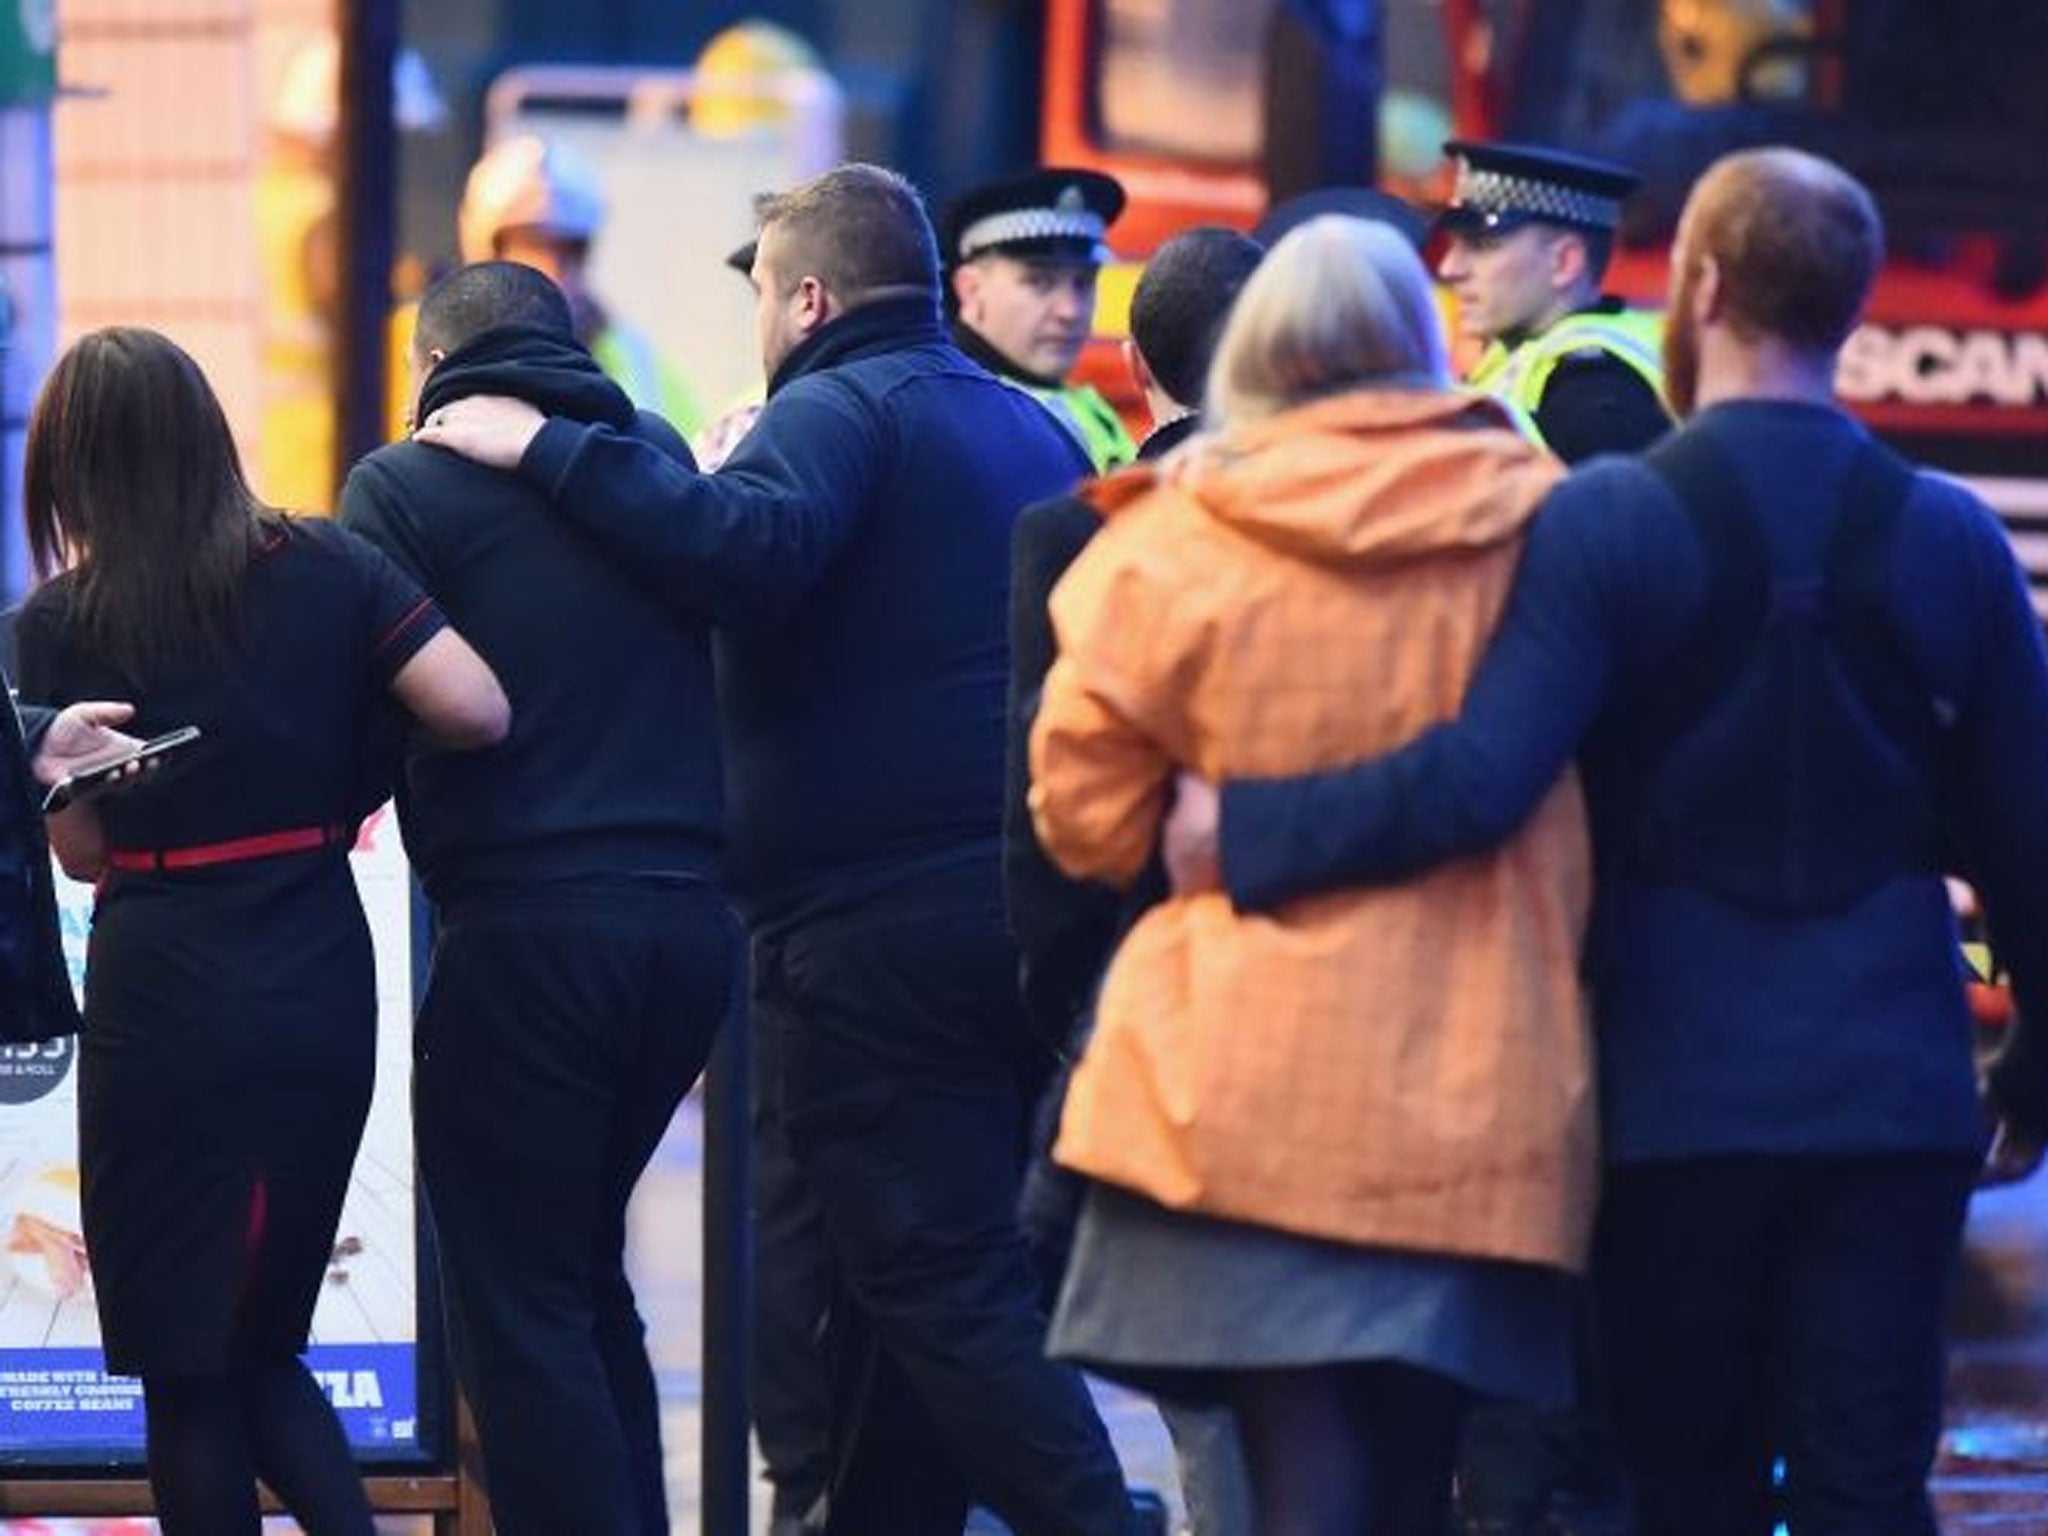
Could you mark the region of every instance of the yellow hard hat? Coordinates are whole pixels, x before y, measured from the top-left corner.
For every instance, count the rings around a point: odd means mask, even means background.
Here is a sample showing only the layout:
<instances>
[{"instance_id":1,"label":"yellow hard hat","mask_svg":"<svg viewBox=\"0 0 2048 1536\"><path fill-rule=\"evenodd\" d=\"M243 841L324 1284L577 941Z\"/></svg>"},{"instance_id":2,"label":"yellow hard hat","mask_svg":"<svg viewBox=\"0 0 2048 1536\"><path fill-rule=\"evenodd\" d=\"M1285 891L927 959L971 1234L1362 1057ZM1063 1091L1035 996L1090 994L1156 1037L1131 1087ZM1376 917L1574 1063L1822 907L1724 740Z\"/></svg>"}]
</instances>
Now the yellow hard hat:
<instances>
[{"instance_id":1,"label":"yellow hard hat","mask_svg":"<svg viewBox=\"0 0 2048 1536\"><path fill-rule=\"evenodd\" d=\"M724 28L708 42L695 64L697 80L689 118L693 128L706 135L728 136L781 121L788 111L784 103L770 92L776 74L820 67L816 52L795 32L773 22L753 18Z\"/></svg>"},{"instance_id":2,"label":"yellow hard hat","mask_svg":"<svg viewBox=\"0 0 2048 1536\"><path fill-rule=\"evenodd\" d=\"M1796 47L1773 52L1773 44L1798 42L1813 36L1812 0L1660 0L1659 45L1678 99L1697 106L1737 100L1746 95L1780 99L1801 95L1805 88L1804 59Z\"/></svg>"},{"instance_id":3,"label":"yellow hard hat","mask_svg":"<svg viewBox=\"0 0 2048 1536\"><path fill-rule=\"evenodd\" d=\"M566 146L529 133L505 140L491 148L470 170L458 214L458 240L465 262L492 259L500 232L515 228L541 228L568 240L592 240L606 216L603 195L593 169Z\"/></svg>"}]
</instances>

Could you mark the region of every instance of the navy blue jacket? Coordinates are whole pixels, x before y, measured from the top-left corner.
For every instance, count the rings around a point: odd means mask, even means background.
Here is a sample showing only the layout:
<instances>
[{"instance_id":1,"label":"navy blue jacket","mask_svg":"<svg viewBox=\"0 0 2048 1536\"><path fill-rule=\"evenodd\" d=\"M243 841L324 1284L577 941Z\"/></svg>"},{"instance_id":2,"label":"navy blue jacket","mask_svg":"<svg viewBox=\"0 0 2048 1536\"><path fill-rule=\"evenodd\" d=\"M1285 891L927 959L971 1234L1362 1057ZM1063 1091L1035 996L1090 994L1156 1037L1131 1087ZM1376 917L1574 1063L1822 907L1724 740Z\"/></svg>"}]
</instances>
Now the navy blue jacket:
<instances>
[{"instance_id":1,"label":"navy blue jacket","mask_svg":"<svg viewBox=\"0 0 2048 1536\"><path fill-rule=\"evenodd\" d=\"M340 521L379 546L418 582L497 672L513 708L508 740L480 753L417 753L410 762L398 798L408 851L435 903L537 882L650 874L715 877L721 852L723 810L709 626L701 616L670 613L598 548L553 516L531 484L437 448L405 441L376 451L352 469L341 496ZM421 413L468 394L508 394L572 423L601 423L685 472L694 466L686 446L660 417L638 411L581 346L530 327L503 327L483 332L452 352L426 381Z\"/></svg>"},{"instance_id":2,"label":"navy blue jacket","mask_svg":"<svg viewBox=\"0 0 2048 1536\"><path fill-rule=\"evenodd\" d=\"M1737 1153L1976 1149L1983 1139L1952 913L1939 878L1902 874L1840 910L1791 918L1758 912L1687 886L1635 884L1614 872L1620 856L1606 800L1635 798L1629 763L1583 759L1599 876L1586 966L1597 1014L1606 1151L1613 1161ZM1334 884L1387 880L1492 845L1522 821L1587 737L1655 689L1660 669L1699 613L1707 582L1697 536L1667 485L1635 460L1600 459L1555 490L1533 527L1507 610L1457 719L1389 757L1326 776L1225 786L1222 841L1226 883L1239 904L1257 908ZM1891 614L1902 644L1950 725L1943 810L1955 819L1961 870L1979 887L2026 1016L2048 1025L2048 671L2024 579L1993 516L1961 486L1919 474L1893 544ZM1735 461L1781 574L1820 570L1848 466L1866 437L1850 418L1824 406L1746 400L1709 407L1685 431L1705 433ZM2048 1080L2037 1030L2023 1026L1996 1074L2000 1106L2025 1123L2048 1127Z\"/></svg>"},{"instance_id":3,"label":"navy blue jacket","mask_svg":"<svg viewBox=\"0 0 2048 1536\"><path fill-rule=\"evenodd\" d=\"M1089 471L1084 457L1038 404L966 359L943 334L935 298L904 298L859 307L806 340L779 366L758 424L715 475L694 474L606 426L551 420L532 442L519 468L565 516L613 551L672 608L709 613L718 624L733 880L755 924L771 926L837 907L914 873L982 859L995 882L1003 798L1009 546L1019 508L1068 488Z\"/></svg>"},{"instance_id":4,"label":"navy blue jacket","mask_svg":"<svg viewBox=\"0 0 2048 1536\"><path fill-rule=\"evenodd\" d=\"M1078 492L1031 505L1018 518L1013 537L1009 621L1010 659L1008 772L1003 847L1006 910L1020 960L1020 977L1025 1004L1044 1037L1057 1048L1066 1048L1129 919L1160 899L1164 872L1152 867L1132 893L1069 877L1048 858L1038 840L1029 810L1029 740L1047 676L1058 652L1048 605L1054 587L1102 526L1101 516ZM1158 461L1199 429L1200 417L1190 413L1155 429L1136 450L1140 463Z\"/></svg>"},{"instance_id":5,"label":"navy blue jacket","mask_svg":"<svg viewBox=\"0 0 2048 1536\"><path fill-rule=\"evenodd\" d=\"M44 831L40 791L30 772L30 758L54 713L25 705L18 715L12 704L0 704L0 1041L20 1043L49 1039L78 1030L79 1021L68 967L60 941L49 852Z\"/></svg>"}]
</instances>

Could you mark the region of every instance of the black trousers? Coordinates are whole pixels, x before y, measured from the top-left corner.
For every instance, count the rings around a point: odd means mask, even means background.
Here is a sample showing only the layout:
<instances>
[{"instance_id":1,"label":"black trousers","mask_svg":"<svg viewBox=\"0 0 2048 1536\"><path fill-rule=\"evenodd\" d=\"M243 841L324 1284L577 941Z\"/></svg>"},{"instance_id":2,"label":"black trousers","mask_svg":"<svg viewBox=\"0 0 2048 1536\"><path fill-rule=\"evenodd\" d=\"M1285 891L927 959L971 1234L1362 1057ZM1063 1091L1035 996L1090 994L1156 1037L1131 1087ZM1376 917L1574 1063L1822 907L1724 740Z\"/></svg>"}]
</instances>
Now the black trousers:
<instances>
[{"instance_id":1,"label":"black trousers","mask_svg":"<svg viewBox=\"0 0 2048 1536\"><path fill-rule=\"evenodd\" d=\"M834 1267L817 1197L796 1162L784 1121L782 1100L783 1050L779 1016L754 1019L750 1033L753 1048L751 1166L754 1328L750 1344L750 1395L755 1436L773 1494L772 1519L803 1520L823 1508L831 1471L831 1368L824 1352ZM765 984L758 970L776 953L772 946L755 946L756 991Z\"/></svg>"},{"instance_id":2,"label":"black trousers","mask_svg":"<svg viewBox=\"0 0 2048 1536\"><path fill-rule=\"evenodd\" d=\"M1618 1437L1633 1487L1641 1536L1767 1536L1782 1517L1794 1536L1934 1536L1936 1527L1926 1489L1941 1424L1944 1310L1977 1159L1946 1153L1848 1156L1732 1156L1632 1165L1609 1171L1596 1242L1594 1292ZM1783 1487L1774 1489L1773 1466L1782 1457Z\"/></svg>"},{"instance_id":3,"label":"black trousers","mask_svg":"<svg viewBox=\"0 0 2048 1536\"><path fill-rule=\"evenodd\" d=\"M893 889L854 910L757 943L754 1026L777 1032L783 1109L796 1166L818 1201L831 1254L832 1467L828 1530L835 1536L957 1536L971 1500L989 1505L1023 1536L1126 1536L1132 1519L1116 1458L1079 1374L1046 1358L1036 1276L1015 1216L1026 1142L1026 1117L1051 1063L1023 1015L995 870L976 866Z\"/></svg>"},{"instance_id":4,"label":"black trousers","mask_svg":"<svg viewBox=\"0 0 2048 1536\"><path fill-rule=\"evenodd\" d=\"M1471 1409L1464 1423L1457 1475L1459 1512L1472 1529L1507 1536L1531 1536L1560 1524L1574 1536L1624 1536L1632 1530L1587 1288L1579 1283L1572 1298L1574 1401L1568 1408L1541 1408L1522 1402L1482 1402Z\"/></svg>"},{"instance_id":5,"label":"black trousers","mask_svg":"<svg viewBox=\"0 0 2048 1536\"><path fill-rule=\"evenodd\" d=\"M597 889L569 886L468 904L445 918L416 1035L414 1097L420 1167L437 1238L454 1366L475 1410L499 1536L565 1536L578 1532L662 1534L668 1530L656 1390L623 1257L627 1199L680 1102L700 1073L717 1030L743 994L736 981L739 930L718 892L703 884L646 882Z\"/></svg>"}]
</instances>

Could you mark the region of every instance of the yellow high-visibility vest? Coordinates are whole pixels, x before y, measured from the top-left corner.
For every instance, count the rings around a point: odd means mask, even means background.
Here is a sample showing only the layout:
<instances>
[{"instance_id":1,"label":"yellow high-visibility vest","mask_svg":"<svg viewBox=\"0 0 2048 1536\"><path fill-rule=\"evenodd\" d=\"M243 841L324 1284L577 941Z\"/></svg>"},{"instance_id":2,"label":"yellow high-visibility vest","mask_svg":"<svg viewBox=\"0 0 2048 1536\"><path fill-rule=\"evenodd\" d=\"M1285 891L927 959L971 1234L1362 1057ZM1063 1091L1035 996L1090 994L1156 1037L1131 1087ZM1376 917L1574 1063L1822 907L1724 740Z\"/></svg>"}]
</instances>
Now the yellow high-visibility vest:
<instances>
[{"instance_id":1,"label":"yellow high-visibility vest","mask_svg":"<svg viewBox=\"0 0 2048 1536\"><path fill-rule=\"evenodd\" d=\"M1490 342L1466 382L1504 401L1522 417L1533 421L1553 373L1565 360L1595 348L1609 354L1637 373L1662 400L1664 380L1662 362L1662 319L1658 313L1625 308L1611 313L1588 311L1567 315L1545 330L1510 349L1498 341Z\"/></svg>"}]
</instances>

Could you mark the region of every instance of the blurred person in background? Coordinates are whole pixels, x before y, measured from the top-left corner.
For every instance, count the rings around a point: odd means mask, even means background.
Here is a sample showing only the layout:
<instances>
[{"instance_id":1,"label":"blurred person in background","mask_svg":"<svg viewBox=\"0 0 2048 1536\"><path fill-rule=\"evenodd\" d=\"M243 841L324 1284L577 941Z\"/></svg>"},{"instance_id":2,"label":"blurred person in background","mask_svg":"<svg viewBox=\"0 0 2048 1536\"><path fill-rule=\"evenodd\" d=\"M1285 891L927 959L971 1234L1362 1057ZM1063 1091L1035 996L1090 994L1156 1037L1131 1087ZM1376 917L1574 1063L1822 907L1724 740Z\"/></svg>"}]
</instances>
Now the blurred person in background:
<instances>
[{"instance_id":1,"label":"blurred person in background","mask_svg":"<svg viewBox=\"0 0 2048 1536\"><path fill-rule=\"evenodd\" d=\"M660 414L687 439L706 424L702 408L689 382L663 357L652 337L606 305L590 287L588 268L592 247L602 234L606 213L604 194L593 167L570 147L534 134L521 134L495 144L475 163L468 176L458 212L459 246L466 264L496 259L521 263L544 273L568 296L578 339L636 406Z\"/></svg>"},{"instance_id":2,"label":"blurred person in background","mask_svg":"<svg viewBox=\"0 0 2048 1536\"><path fill-rule=\"evenodd\" d=\"M118 328L85 335L58 360L36 403L25 452L26 516L42 582L17 623L23 694L47 706L112 696L132 698L139 734L194 724L204 733L183 764L116 795L51 814L49 838L67 874L100 884L88 952L78 1100L84 1229L108 1370L143 1379L149 1478L168 1536L256 1536L259 1477L310 1534L369 1536L372 1516L335 1410L301 1361L371 1095L377 1010L372 945L347 858L359 820L383 795L362 779L364 746L391 698L438 749L483 748L505 736L509 710L495 677L416 586L369 546L326 521L287 519L251 496L213 389L190 357L156 332Z\"/></svg>"},{"instance_id":3,"label":"blurred person in background","mask_svg":"<svg viewBox=\"0 0 2048 1536\"><path fill-rule=\"evenodd\" d=\"M718 469L745 438L759 416L765 402L765 386L756 383L693 436L690 446L700 468L708 472ZM757 243L750 239L727 254L721 263L751 285L751 274Z\"/></svg>"},{"instance_id":4,"label":"blurred person in background","mask_svg":"<svg viewBox=\"0 0 2048 1536\"><path fill-rule=\"evenodd\" d=\"M339 40L331 27L309 35L286 58L269 104L265 144L255 192L257 249L262 271L260 325L262 411L253 480L268 502L295 510L328 511L339 477L335 456L335 378L340 271L337 144L339 121ZM395 126L404 133L433 133L445 126L449 113L421 56L402 48L393 62L392 87ZM402 305L387 332L395 372L408 328Z\"/></svg>"}]
</instances>

